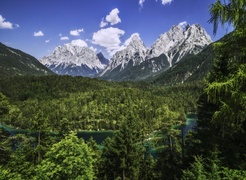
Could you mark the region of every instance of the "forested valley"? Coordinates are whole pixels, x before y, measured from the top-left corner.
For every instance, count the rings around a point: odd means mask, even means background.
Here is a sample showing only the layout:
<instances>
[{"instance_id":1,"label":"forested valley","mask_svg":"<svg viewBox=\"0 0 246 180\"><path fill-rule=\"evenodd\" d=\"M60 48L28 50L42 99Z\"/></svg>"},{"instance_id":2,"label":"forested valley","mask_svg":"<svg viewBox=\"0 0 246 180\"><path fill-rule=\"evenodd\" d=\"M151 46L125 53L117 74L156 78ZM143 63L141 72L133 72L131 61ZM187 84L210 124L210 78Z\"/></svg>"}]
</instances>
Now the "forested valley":
<instances>
[{"instance_id":1,"label":"forested valley","mask_svg":"<svg viewBox=\"0 0 246 180\"><path fill-rule=\"evenodd\" d=\"M237 179L242 180L246 178L246 70L246 4L244 0L230 1L224 4L218 1L210 7L211 18L209 22L214 24L214 34L220 23L224 25L229 22L236 29L224 37L222 41L213 44L215 55L212 69L203 81L195 81L187 83L166 86L143 82L111 82L89 78L51 75L47 76L30 76L0 77L0 179L48 179L109 179L136 180L167 179L200 180L207 179L224 180ZM113 135L105 139L102 144L98 144L93 138L86 140L78 137L77 133L82 131L112 131ZM195 127L185 135L182 130L188 113L196 113L198 117ZM26 130L25 133L12 134L3 126Z\"/></svg>"}]
</instances>

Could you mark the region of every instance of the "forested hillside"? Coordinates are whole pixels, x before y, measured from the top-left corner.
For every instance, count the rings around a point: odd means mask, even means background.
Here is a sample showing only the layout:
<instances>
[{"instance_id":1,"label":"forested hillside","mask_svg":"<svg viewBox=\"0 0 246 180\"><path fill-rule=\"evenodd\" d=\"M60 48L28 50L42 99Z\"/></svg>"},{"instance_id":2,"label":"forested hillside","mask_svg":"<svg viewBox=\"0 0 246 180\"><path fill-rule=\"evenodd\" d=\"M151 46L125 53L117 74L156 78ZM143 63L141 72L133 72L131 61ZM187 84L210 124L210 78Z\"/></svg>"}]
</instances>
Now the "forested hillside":
<instances>
[{"instance_id":1,"label":"forested hillside","mask_svg":"<svg viewBox=\"0 0 246 180\"><path fill-rule=\"evenodd\" d=\"M1 43L0 44L0 76L7 76L26 75L50 75L55 74L49 69L40 63L37 59L30 55L21 51L7 46Z\"/></svg>"},{"instance_id":2,"label":"forested hillside","mask_svg":"<svg viewBox=\"0 0 246 180\"><path fill-rule=\"evenodd\" d=\"M59 141L63 136L50 136L49 133L59 133L65 135L72 131L93 130L116 130L115 138L119 135L122 140L126 141L124 147L128 143L135 148L141 148L139 152L132 149L132 153L140 153L144 154L149 152L148 148L143 146L144 142L155 131L163 130L163 133L171 131L170 138L182 140L179 138L180 130L173 131L171 127L175 126L179 126L185 123L185 117L187 112L196 112L196 103L202 88L202 84L186 84L172 87L154 86L143 82L139 83L126 82L116 83L81 77L59 76L21 76L19 77L10 77L2 78L0 82L1 100L0 108L1 110L1 123L20 129L25 129L39 133L35 137L20 135L9 139L7 131L2 131L1 152L3 157L2 162L4 167L8 167L5 172L11 171L12 177L19 176L22 178L27 178L25 171L18 168L18 171L14 166L18 167L16 160L20 155L25 157L22 161L27 162L31 167L29 168L32 178L35 174L35 167L46 157L44 155L52 144ZM101 173L110 173L101 170L103 163L108 164L107 160L107 152L101 151L95 145L93 146L97 154L93 155L93 159L100 158L99 163L94 166L98 166L98 177L102 176ZM12 142L18 150L18 154L10 149ZM34 148L28 147L33 142L37 143ZM138 159L139 167L143 163L141 158ZM113 140L105 140L105 145ZM158 137L166 136L161 133ZM26 152L27 148L32 154ZM135 163L130 157L129 161ZM71 134L67 138L71 138Z\"/></svg>"},{"instance_id":3,"label":"forested hillside","mask_svg":"<svg viewBox=\"0 0 246 180\"><path fill-rule=\"evenodd\" d=\"M183 58L177 63L172 67L166 71L157 75L153 77L152 77L150 81L153 81L154 84L167 84L165 85L180 84L186 82L200 81L204 79L204 78L208 73L212 66L214 57L215 57L214 53L213 44L210 44L210 45L203 50L203 51L196 55L190 55Z\"/></svg>"},{"instance_id":4,"label":"forested hillside","mask_svg":"<svg viewBox=\"0 0 246 180\"><path fill-rule=\"evenodd\" d=\"M63 131L65 126L68 131L74 130L107 129L113 130L118 129L120 125L129 114L133 114L140 122L146 125L151 124L151 131L158 127L157 125L163 109L166 105L170 110L178 113L181 121L184 120L184 117L187 112L196 112L196 102L201 92L202 84L197 84L191 85L187 84L173 87L158 87L143 83L134 84L132 83L114 83L92 79L79 77L59 76L46 76L42 77L19 77L2 79L0 83L0 88L2 100L9 104L6 111L9 113L2 115L1 122L5 124L24 129L34 129L38 120L42 124L43 130L56 131Z\"/></svg>"}]
</instances>

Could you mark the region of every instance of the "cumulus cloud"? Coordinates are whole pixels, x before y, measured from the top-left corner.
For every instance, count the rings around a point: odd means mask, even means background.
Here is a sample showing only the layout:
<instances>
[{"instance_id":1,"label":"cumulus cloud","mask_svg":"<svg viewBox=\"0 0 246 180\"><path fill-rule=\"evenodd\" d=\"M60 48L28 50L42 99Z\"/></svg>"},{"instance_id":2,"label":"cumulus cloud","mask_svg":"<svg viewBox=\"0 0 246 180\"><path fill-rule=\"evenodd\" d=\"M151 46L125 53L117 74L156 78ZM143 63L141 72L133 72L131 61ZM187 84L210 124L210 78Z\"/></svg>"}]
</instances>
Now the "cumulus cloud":
<instances>
[{"instance_id":1,"label":"cumulus cloud","mask_svg":"<svg viewBox=\"0 0 246 180\"><path fill-rule=\"evenodd\" d=\"M179 25L182 26L187 25L187 21L182 21L184 22L180 22Z\"/></svg>"},{"instance_id":2,"label":"cumulus cloud","mask_svg":"<svg viewBox=\"0 0 246 180\"><path fill-rule=\"evenodd\" d=\"M161 0L161 1L163 5L170 4L175 0ZM139 0L139 4L141 7L142 8L145 1L146 0ZM155 1L157 2L158 0Z\"/></svg>"},{"instance_id":3,"label":"cumulus cloud","mask_svg":"<svg viewBox=\"0 0 246 180\"><path fill-rule=\"evenodd\" d=\"M187 21L182 21L184 22L180 22L178 25L182 27L183 28L184 28L188 25Z\"/></svg>"},{"instance_id":4,"label":"cumulus cloud","mask_svg":"<svg viewBox=\"0 0 246 180\"><path fill-rule=\"evenodd\" d=\"M139 0L139 4L142 8L143 6L143 2L144 4L145 0Z\"/></svg>"},{"instance_id":5,"label":"cumulus cloud","mask_svg":"<svg viewBox=\"0 0 246 180\"><path fill-rule=\"evenodd\" d=\"M46 43L49 43L51 41L49 40L45 40Z\"/></svg>"},{"instance_id":6,"label":"cumulus cloud","mask_svg":"<svg viewBox=\"0 0 246 180\"><path fill-rule=\"evenodd\" d=\"M69 38L65 36L61 37L63 36L61 36L60 40L69 40Z\"/></svg>"},{"instance_id":7,"label":"cumulus cloud","mask_svg":"<svg viewBox=\"0 0 246 180\"><path fill-rule=\"evenodd\" d=\"M120 37L125 34L125 31L117 28L111 27L103 29L102 29L94 33L92 39L92 43L99 45L106 48L107 52L111 55L113 55L116 51L120 49L120 46L121 42Z\"/></svg>"},{"instance_id":8,"label":"cumulus cloud","mask_svg":"<svg viewBox=\"0 0 246 180\"><path fill-rule=\"evenodd\" d=\"M117 24L121 22L121 20L118 15L120 11L119 12L118 8L116 8L112 10L109 14L109 15L106 16L106 21L112 25L113 25Z\"/></svg>"},{"instance_id":9,"label":"cumulus cloud","mask_svg":"<svg viewBox=\"0 0 246 180\"><path fill-rule=\"evenodd\" d=\"M41 31L37 31L39 32L34 32L33 36L37 37L44 36L44 33Z\"/></svg>"},{"instance_id":10,"label":"cumulus cloud","mask_svg":"<svg viewBox=\"0 0 246 180\"><path fill-rule=\"evenodd\" d=\"M13 29L15 25L18 29L19 25L18 24L14 24L10 22L4 20L6 19L1 15L0 16L0 29Z\"/></svg>"},{"instance_id":11,"label":"cumulus cloud","mask_svg":"<svg viewBox=\"0 0 246 180\"><path fill-rule=\"evenodd\" d=\"M80 33L85 31L84 30L83 28L81 29L71 30L70 33L70 35L75 36L80 36Z\"/></svg>"},{"instance_id":12,"label":"cumulus cloud","mask_svg":"<svg viewBox=\"0 0 246 180\"><path fill-rule=\"evenodd\" d=\"M83 40L79 39L75 40L73 40L72 39L71 44L82 47L88 47L87 43Z\"/></svg>"},{"instance_id":13,"label":"cumulus cloud","mask_svg":"<svg viewBox=\"0 0 246 180\"><path fill-rule=\"evenodd\" d=\"M162 0L162 4L164 5L169 4L174 0Z\"/></svg>"},{"instance_id":14,"label":"cumulus cloud","mask_svg":"<svg viewBox=\"0 0 246 180\"><path fill-rule=\"evenodd\" d=\"M106 23L103 17L100 24L100 28L102 28L108 25L107 21Z\"/></svg>"}]
</instances>

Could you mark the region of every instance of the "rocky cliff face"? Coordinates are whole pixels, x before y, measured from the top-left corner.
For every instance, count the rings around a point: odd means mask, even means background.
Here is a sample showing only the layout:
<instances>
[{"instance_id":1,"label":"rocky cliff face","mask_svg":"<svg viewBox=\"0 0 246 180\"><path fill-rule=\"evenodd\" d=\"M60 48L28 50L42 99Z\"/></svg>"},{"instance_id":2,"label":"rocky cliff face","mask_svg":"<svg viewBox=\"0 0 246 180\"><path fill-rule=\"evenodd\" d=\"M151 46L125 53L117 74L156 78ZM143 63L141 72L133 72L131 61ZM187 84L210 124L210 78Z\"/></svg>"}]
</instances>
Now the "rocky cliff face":
<instances>
[{"instance_id":1,"label":"rocky cliff face","mask_svg":"<svg viewBox=\"0 0 246 180\"><path fill-rule=\"evenodd\" d=\"M104 64L100 61L98 57L94 51L88 47L84 47L78 46L75 45L70 43L71 44L65 44L64 46L60 46L56 47L52 54L41 59L40 62L50 69L54 72L61 75L66 74L74 76L87 76L91 77L103 70L106 66L106 64Z\"/></svg>"},{"instance_id":2,"label":"rocky cliff face","mask_svg":"<svg viewBox=\"0 0 246 180\"><path fill-rule=\"evenodd\" d=\"M105 70L101 73L100 72L100 76L108 74L113 70L117 68L119 72L120 71L124 70L127 66L134 66L138 65L144 61L146 57L147 49L140 37L139 34L135 33L127 40L124 47L119 51L114 54L110 61L110 63Z\"/></svg>"},{"instance_id":3,"label":"rocky cliff face","mask_svg":"<svg viewBox=\"0 0 246 180\"><path fill-rule=\"evenodd\" d=\"M106 79L115 80L130 80L140 78L145 78L151 74L166 70L173 66L174 64L178 62L184 57L188 55L193 55L198 53L202 51L202 49L209 45L212 41L210 37L202 27L198 24L190 25L186 23L182 23L173 27L167 32L159 36L150 49L146 48L143 42L137 33L131 36L128 41L128 45L123 49L115 53L111 59L110 63L103 72L99 74L102 78Z\"/></svg>"},{"instance_id":4,"label":"rocky cliff face","mask_svg":"<svg viewBox=\"0 0 246 180\"><path fill-rule=\"evenodd\" d=\"M199 53L202 49L211 43L212 41L210 37L202 27L198 24L191 25L187 24L178 24L180 25L174 26L167 32L161 35L160 36L154 44L153 44L148 53L147 59L149 59L160 56L162 53L166 56L168 61L170 65L170 67L177 62L183 57L188 54L195 54Z\"/></svg>"}]
</instances>

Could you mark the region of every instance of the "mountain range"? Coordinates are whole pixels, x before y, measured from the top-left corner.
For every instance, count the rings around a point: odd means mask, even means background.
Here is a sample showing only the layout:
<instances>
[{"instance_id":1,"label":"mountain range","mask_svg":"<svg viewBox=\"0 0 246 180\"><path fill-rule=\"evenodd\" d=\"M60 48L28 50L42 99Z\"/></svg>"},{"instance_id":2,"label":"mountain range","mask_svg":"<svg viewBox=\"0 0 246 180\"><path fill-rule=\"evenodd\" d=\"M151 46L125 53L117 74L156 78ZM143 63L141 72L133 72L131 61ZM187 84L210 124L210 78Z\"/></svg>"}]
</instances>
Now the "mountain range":
<instances>
[{"instance_id":1,"label":"mountain range","mask_svg":"<svg viewBox=\"0 0 246 180\"><path fill-rule=\"evenodd\" d=\"M115 53L115 55L111 58L110 63L103 72L97 75L103 79L117 81L128 80L137 80L144 79L156 73L165 71L174 65L178 62L183 58L189 55L195 55L202 51L206 47L212 42L210 37L202 27L198 24L191 25L187 24L181 24L172 27L169 31L159 36L155 42L150 49L146 48L146 47L140 37L136 35L132 36L131 40L128 46L124 49Z\"/></svg>"},{"instance_id":2,"label":"mountain range","mask_svg":"<svg viewBox=\"0 0 246 180\"><path fill-rule=\"evenodd\" d=\"M1 74L8 75L13 71L12 75L39 74L53 74L94 77L107 80L116 81L134 81L145 80L153 82L157 84L181 83L187 81L202 79L210 69L214 56L213 54L212 41L210 37L202 27L198 24L191 25L187 24L180 24L171 27L169 31L160 35L150 48L147 48L138 33L133 34L125 43L120 50L115 53L110 60L104 57L102 53L96 54L94 50L88 47L80 46L70 43L56 47L50 55L44 57L39 61L27 54L15 49L0 44L0 62ZM21 67L25 64L25 68Z\"/></svg>"}]
</instances>

